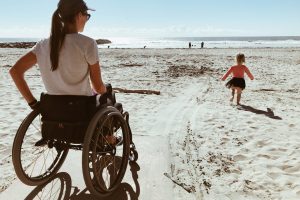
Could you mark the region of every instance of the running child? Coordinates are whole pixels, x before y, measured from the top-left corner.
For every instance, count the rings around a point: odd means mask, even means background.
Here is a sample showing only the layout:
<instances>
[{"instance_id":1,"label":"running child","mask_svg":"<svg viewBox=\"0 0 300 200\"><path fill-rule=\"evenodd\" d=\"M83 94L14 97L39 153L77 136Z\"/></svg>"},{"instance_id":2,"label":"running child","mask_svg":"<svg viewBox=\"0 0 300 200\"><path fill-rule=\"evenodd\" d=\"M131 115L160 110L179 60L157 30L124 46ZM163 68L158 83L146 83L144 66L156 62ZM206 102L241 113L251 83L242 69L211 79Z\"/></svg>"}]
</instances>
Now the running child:
<instances>
[{"instance_id":1,"label":"running child","mask_svg":"<svg viewBox=\"0 0 300 200\"><path fill-rule=\"evenodd\" d=\"M228 76L232 73L233 75L232 79L230 80L226 83L226 87L232 90L232 96L230 100L232 102L234 98L235 92L237 93L237 105L240 105L241 95L242 91L245 89L246 85L244 77L245 72L252 81L254 78L250 71L249 70L244 64L245 62L245 58L244 54L241 54L241 53L236 56L237 65L230 67L230 68L225 74L222 78L222 81L225 81Z\"/></svg>"}]
</instances>

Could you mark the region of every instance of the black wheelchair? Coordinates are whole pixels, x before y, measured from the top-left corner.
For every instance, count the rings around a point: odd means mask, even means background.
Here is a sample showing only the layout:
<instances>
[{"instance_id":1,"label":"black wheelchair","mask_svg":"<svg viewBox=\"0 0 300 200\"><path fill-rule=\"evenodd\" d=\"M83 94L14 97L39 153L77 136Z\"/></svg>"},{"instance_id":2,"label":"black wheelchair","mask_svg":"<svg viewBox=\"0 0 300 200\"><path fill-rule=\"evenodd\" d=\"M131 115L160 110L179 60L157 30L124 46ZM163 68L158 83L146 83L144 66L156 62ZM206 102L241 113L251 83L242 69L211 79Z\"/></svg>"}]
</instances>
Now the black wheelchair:
<instances>
[{"instance_id":1,"label":"black wheelchair","mask_svg":"<svg viewBox=\"0 0 300 200\"><path fill-rule=\"evenodd\" d=\"M107 196L117 189L123 178L129 161L135 162L138 158L138 154L132 139L132 133L129 124L129 113L124 111L121 104L116 102L115 95L110 87L109 92L101 96L99 106L96 105L96 96L53 95L41 94L40 106L29 114L21 124L17 132L13 143L12 158L15 171L19 179L25 184L33 186L42 184L52 178L58 171L62 165L70 149L77 150L82 150L82 169L84 180L89 191L93 194L99 197Z\"/></svg>"}]
</instances>

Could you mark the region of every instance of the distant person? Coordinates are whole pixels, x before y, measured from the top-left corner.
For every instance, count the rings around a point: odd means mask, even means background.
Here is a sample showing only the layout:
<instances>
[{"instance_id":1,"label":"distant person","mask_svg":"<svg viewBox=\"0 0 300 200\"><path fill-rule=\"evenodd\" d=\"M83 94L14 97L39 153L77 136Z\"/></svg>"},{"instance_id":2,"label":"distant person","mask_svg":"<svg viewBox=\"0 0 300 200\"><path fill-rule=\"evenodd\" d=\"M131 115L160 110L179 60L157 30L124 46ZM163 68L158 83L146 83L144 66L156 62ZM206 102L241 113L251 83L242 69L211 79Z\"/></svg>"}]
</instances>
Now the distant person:
<instances>
[{"instance_id":1,"label":"distant person","mask_svg":"<svg viewBox=\"0 0 300 200\"><path fill-rule=\"evenodd\" d=\"M204 48L204 42L202 40L201 44L201 48Z\"/></svg>"},{"instance_id":2,"label":"distant person","mask_svg":"<svg viewBox=\"0 0 300 200\"><path fill-rule=\"evenodd\" d=\"M191 42L189 42L189 48L193 47L192 46Z\"/></svg>"},{"instance_id":3,"label":"distant person","mask_svg":"<svg viewBox=\"0 0 300 200\"><path fill-rule=\"evenodd\" d=\"M144 50L146 47L147 46L144 46Z\"/></svg>"},{"instance_id":4,"label":"distant person","mask_svg":"<svg viewBox=\"0 0 300 200\"><path fill-rule=\"evenodd\" d=\"M244 78L244 74L245 72L252 81L254 78L250 71L249 70L245 65L243 65L245 62L245 58L244 54L237 54L236 59L237 65L230 67L230 68L225 74L222 78L222 81L225 81L228 76L232 73L233 74L233 78L229 81L226 83L226 87L232 90L232 96L230 100L232 102L234 98L235 92L236 90L237 96L237 105L240 105L241 95L242 91L245 89L246 85Z\"/></svg>"},{"instance_id":5,"label":"distant person","mask_svg":"<svg viewBox=\"0 0 300 200\"><path fill-rule=\"evenodd\" d=\"M108 47L109 48L110 48L109 44Z\"/></svg>"}]
</instances>

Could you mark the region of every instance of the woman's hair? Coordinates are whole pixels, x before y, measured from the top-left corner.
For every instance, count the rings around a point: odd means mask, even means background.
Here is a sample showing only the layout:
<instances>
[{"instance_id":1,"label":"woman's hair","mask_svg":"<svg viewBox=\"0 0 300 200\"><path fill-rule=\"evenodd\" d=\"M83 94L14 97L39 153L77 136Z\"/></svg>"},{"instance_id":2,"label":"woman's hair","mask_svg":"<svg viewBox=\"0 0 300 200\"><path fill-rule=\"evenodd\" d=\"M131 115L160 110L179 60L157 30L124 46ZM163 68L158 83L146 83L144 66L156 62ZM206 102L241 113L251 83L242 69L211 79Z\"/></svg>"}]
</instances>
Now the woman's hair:
<instances>
[{"instance_id":1,"label":"woman's hair","mask_svg":"<svg viewBox=\"0 0 300 200\"><path fill-rule=\"evenodd\" d=\"M80 12L85 13L88 9L88 8L83 0L60 0L57 6L57 10L53 13L52 20L50 39L50 50L51 70L53 71L57 69L59 61L59 54L65 38L69 24L74 24L76 15Z\"/></svg>"},{"instance_id":2,"label":"woman's hair","mask_svg":"<svg viewBox=\"0 0 300 200\"><path fill-rule=\"evenodd\" d=\"M236 55L236 59L237 63L244 63L245 61L245 55L241 53L240 53Z\"/></svg>"}]
</instances>

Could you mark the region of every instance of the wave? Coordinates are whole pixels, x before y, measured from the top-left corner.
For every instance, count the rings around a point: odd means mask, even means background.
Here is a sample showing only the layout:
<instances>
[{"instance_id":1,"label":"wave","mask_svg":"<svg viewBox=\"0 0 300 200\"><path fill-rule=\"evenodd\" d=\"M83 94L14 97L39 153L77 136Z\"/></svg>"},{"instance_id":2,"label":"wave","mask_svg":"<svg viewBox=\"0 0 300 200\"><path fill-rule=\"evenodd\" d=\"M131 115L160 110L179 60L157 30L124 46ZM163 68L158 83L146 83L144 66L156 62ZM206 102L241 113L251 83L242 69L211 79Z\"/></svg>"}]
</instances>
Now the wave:
<instances>
[{"instance_id":1,"label":"wave","mask_svg":"<svg viewBox=\"0 0 300 200\"><path fill-rule=\"evenodd\" d=\"M99 48L162 48L189 48L189 42L191 42L193 48L201 48L201 42L204 42L204 48L281 48L296 47L300 47L300 36L261 36L259 37L180 37L150 38L135 38L131 37L123 38L122 37L116 38L106 38L113 42L110 44L98 45ZM0 42L35 42L41 40L38 38L0 38Z\"/></svg>"}]
</instances>

